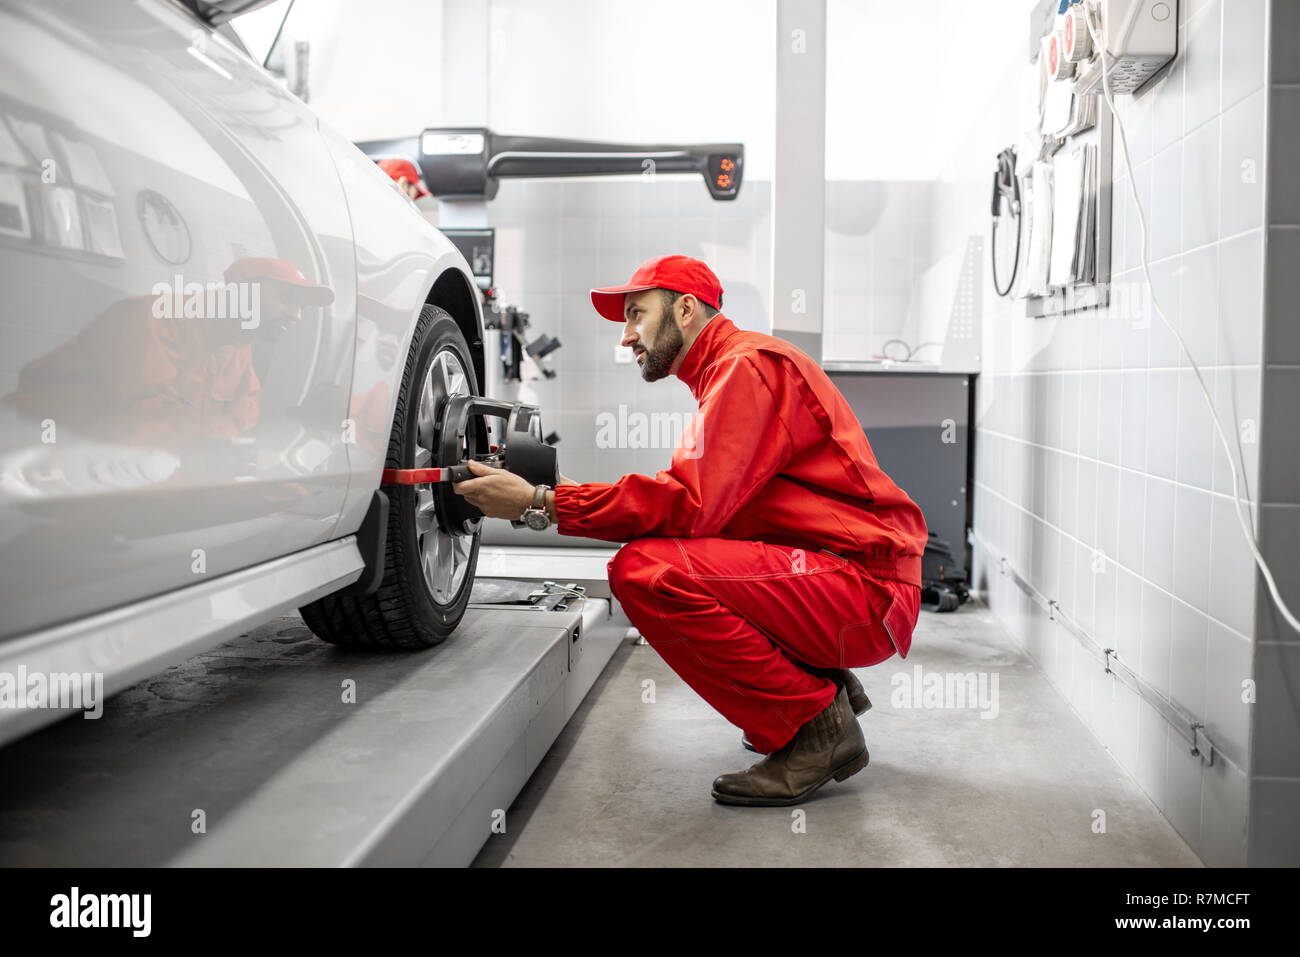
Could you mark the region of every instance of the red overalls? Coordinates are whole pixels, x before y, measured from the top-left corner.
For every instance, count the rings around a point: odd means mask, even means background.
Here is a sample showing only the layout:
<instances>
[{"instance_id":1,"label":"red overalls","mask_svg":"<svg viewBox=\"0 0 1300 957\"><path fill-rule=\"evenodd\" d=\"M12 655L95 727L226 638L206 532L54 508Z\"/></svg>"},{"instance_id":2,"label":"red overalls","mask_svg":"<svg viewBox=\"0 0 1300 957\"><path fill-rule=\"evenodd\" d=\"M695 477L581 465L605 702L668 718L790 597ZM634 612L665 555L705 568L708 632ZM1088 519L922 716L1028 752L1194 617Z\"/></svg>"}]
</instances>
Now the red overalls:
<instances>
[{"instance_id":1,"label":"red overalls","mask_svg":"<svg viewBox=\"0 0 1300 957\"><path fill-rule=\"evenodd\" d=\"M559 533L627 543L608 565L610 588L637 629L683 679L764 752L785 745L801 725L827 707L837 692L833 681L812 675L796 662L820 668L865 667L908 652L919 611L921 557L928 534L920 508L880 470L855 414L814 360L784 340L740 329L719 313L702 329L676 373L699 401L699 411L674 451L670 467L652 477L633 473L614 483L587 483L554 489Z\"/></svg>"}]
</instances>

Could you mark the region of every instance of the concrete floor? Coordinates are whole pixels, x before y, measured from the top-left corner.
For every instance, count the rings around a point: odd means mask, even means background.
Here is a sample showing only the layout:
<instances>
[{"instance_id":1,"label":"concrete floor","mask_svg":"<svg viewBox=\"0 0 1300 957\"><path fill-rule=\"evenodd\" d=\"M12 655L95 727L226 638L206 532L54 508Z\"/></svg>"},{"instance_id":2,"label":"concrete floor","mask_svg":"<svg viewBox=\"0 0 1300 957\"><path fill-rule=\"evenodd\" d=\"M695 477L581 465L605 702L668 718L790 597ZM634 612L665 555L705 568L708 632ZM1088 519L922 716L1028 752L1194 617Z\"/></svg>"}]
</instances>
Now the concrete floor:
<instances>
[{"instance_id":1,"label":"concrete floor","mask_svg":"<svg viewBox=\"0 0 1300 957\"><path fill-rule=\"evenodd\" d=\"M506 815L506 833L490 837L474 866L764 866L1200 866L1199 859L981 603L972 602L953 614L922 614L909 658L857 671L875 706L861 718L871 756L870 766L843 784L829 783L803 806L803 833L796 833L794 808L738 808L719 805L710 798L711 781L720 773L742 769L755 759L739 745L739 733L672 673L650 645L623 645ZM998 717L982 719L977 710L898 708L890 702L893 675L911 675L919 663L925 672L998 673ZM1106 811L1106 834L1093 833L1094 809ZM644 680L655 681L655 703L642 703Z\"/></svg>"}]
</instances>

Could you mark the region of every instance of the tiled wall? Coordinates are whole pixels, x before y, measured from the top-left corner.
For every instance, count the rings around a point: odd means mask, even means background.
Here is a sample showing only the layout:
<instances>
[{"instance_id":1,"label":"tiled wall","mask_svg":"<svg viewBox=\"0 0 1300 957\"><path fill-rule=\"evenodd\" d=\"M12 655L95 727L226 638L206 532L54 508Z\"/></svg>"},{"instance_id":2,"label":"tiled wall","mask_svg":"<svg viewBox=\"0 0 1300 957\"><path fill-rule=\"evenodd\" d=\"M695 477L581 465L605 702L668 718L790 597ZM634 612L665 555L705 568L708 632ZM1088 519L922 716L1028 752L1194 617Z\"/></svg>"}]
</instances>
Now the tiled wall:
<instances>
[{"instance_id":1,"label":"tiled wall","mask_svg":"<svg viewBox=\"0 0 1300 957\"><path fill-rule=\"evenodd\" d=\"M914 286L928 262L933 184L929 181L831 181L826 184L825 311L823 326L823 358L827 360L863 360L876 358L887 340L902 335Z\"/></svg>"},{"instance_id":2,"label":"tiled wall","mask_svg":"<svg viewBox=\"0 0 1300 957\"><path fill-rule=\"evenodd\" d=\"M1243 684L1252 678L1256 619L1252 555L1235 517L1230 470L1197 381L1174 338L1141 298L1140 231L1116 137L1111 309L1059 319L1026 319L1021 304L989 299L985 312L985 366L978 385L975 530L988 549L976 548L977 576L993 607L1183 837L1209 865L1247 863L1248 779L1252 771L1252 723L1282 708L1292 720L1288 741L1295 747L1294 699L1256 707L1243 701ZM1151 271L1157 296L1200 366L1245 479L1241 492L1256 523L1261 437L1295 427L1296 372L1291 366L1290 399L1273 394L1261 424L1261 338L1267 328L1261 293L1264 276L1265 120L1270 99L1264 70L1269 11L1267 0L1181 0L1179 57L1154 85L1117 103L1128 129L1139 194L1148 217ZM1102 670L1064 629L1047 620L996 566L1000 555L1153 687L1200 720L1222 751L1214 766L1206 768L1156 710ZM957 232L987 218L987 168L997 147L981 140L983 155L958 155L972 199L939 203L941 222ZM1294 807L1300 761L1293 752L1275 768ZM1004 92L1013 96L1018 72L1012 72ZM1294 642L1276 646L1278 655L1300 648ZM1284 564L1295 565L1294 535Z\"/></svg>"}]
</instances>

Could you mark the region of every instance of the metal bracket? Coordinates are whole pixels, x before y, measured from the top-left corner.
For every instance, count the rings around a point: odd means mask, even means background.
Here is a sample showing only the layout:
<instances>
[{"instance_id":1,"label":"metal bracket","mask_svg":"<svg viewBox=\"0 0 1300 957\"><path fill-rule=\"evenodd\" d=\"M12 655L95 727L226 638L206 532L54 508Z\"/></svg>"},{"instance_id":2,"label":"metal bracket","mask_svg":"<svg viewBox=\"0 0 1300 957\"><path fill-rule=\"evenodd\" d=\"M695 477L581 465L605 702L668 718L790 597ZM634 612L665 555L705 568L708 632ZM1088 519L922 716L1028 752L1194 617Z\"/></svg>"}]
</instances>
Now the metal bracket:
<instances>
[{"instance_id":1,"label":"metal bracket","mask_svg":"<svg viewBox=\"0 0 1300 957\"><path fill-rule=\"evenodd\" d=\"M1202 742L1204 737L1200 732L1204 727L1203 723L1195 722L1190 725L1190 729L1192 733L1192 746L1190 750L1190 755L1206 758L1201 748ZM1208 758L1204 761L1209 766L1214 766L1214 749L1211 743L1206 749L1208 752Z\"/></svg>"},{"instance_id":2,"label":"metal bracket","mask_svg":"<svg viewBox=\"0 0 1300 957\"><path fill-rule=\"evenodd\" d=\"M1054 621L1056 620L1056 610L1059 606L1057 601L1052 599L1048 599L1047 606L1047 611L1049 620Z\"/></svg>"},{"instance_id":3,"label":"metal bracket","mask_svg":"<svg viewBox=\"0 0 1300 957\"><path fill-rule=\"evenodd\" d=\"M1111 648L1103 648L1104 656L1104 669L1106 674L1111 674L1115 673L1109 668L1109 658L1115 654L1115 649Z\"/></svg>"},{"instance_id":4,"label":"metal bracket","mask_svg":"<svg viewBox=\"0 0 1300 957\"><path fill-rule=\"evenodd\" d=\"M533 593L539 596L562 595L561 601L554 606L554 610L563 611L568 609L568 603L573 600L581 600L586 598L586 586L579 586L572 582L565 584L560 584L553 581L545 581L541 583L543 588Z\"/></svg>"}]
</instances>

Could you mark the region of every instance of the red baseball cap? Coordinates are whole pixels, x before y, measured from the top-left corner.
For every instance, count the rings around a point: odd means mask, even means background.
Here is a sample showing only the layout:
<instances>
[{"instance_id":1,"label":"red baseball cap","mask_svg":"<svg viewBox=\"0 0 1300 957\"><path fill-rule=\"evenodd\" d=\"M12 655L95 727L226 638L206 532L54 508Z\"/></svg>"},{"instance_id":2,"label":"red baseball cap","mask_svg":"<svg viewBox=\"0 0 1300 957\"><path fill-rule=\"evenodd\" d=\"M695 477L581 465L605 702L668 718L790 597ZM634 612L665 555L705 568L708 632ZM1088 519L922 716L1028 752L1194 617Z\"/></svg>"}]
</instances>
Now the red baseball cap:
<instances>
[{"instance_id":1,"label":"red baseball cap","mask_svg":"<svg viewBox=\"0 0 1300 957\"><path fill-rule=\"evenodd\" d=\"M377 162L378 166L396 182L403 177L416 186L417 192L417 199L431 194L423 185L420 174L413 162L407 159L396 157L390 157Z\"/></svg>"},{"instance_id":2,"label":"red baseball cap","mask_svg":"<svg viewBox=\"0 0 1300 957\"><path fill-rule=\"evenodd\" d=\"M236 260L225 270L224 277L227 282L234 283L267 279L274 280L294 287L301 300L311 305L323 306L332 303L335 297L332 289L327 286L309 282L298 268L291 263L280 259L272 258L245 257Z\"/></svg>"},{"instance_id":3,"label":"red baseball cap","mask_svg":"<svg viewBox=\"0 0 1300 957\"><path fill-rule=\"evenodd\" d=\"M624 322L624 297L626 293L661 288L693 295L702 302L719 310L723 291L717 276L704 262L682 255L669 255L651 259L639 266L624 286L591 289L591 296L594 307L599 314L611 321Z\"/></svg>"}]
</instances>

